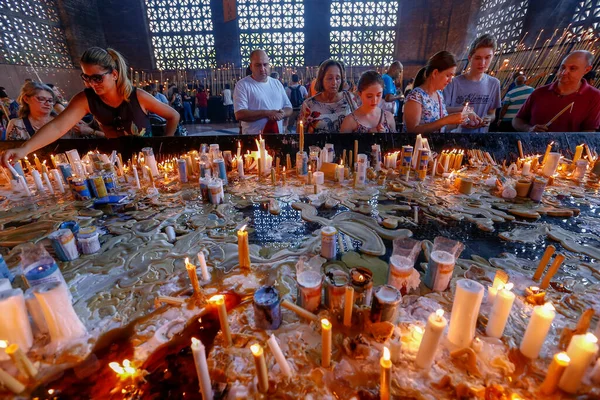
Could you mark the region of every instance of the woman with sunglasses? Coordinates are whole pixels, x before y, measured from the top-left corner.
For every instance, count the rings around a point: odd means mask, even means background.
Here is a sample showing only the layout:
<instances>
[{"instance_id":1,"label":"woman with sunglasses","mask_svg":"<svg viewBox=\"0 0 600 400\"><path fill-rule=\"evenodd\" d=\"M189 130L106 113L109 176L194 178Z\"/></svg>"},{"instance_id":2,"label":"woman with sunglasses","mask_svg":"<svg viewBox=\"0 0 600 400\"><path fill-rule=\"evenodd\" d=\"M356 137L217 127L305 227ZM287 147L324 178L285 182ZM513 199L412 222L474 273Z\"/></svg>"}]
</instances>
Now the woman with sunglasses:
<instances>
[{"instance_id":1,"label":"woman with sunglasses","mask_svg":"<svg viewBox=\"0 0 600 400\"><path fill-rule=\"evenodd\" d=\"M25 83L17 100L19 104L18 118L11 119L8 124L6 131L6 140L27 140L34 136L38 130L52 120L56 114L52 112L55 101L55 96L51 88L46 85L39 83L30 81Z\"/></svg>"},{"instance_id":2,"label":"woman with sunglasses","mask_svg":"<svg viewBox=\"0 0 600 400\"><path fill-rule=\"evenodd\" d=\"M107 138L114 138L127 135L140 135L151 130L148 113L152 112L166 119L167 123L166 131L168 136L173 136L177 128L179 120L179 114L172 108L158 101L151 95L132 86L127 76L127 67L124 59L116 50L93 47L84 52L80 61L82 72L81 76L88 88L73 97L66 109L54 119L48 123L32 138L26 142L19 148L7 150L3 156L3 162L21 159L30 153L55 141L61 137L80 121L86 114L91 113L99 123Z\"/></svg>"}]
</instances>

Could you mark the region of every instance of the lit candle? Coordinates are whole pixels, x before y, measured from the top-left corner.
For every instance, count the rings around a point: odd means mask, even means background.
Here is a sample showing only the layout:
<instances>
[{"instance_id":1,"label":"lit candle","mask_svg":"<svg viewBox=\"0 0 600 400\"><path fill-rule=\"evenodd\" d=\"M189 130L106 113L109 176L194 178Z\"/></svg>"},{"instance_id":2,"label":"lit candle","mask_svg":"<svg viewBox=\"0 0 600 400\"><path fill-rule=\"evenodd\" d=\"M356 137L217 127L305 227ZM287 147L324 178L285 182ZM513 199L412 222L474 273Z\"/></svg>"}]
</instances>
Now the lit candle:
<instances>
[{"instance_id":1,"label":"lit candle","mask_svg":"<svg viewBox=\"0 0 600 400\"><path fill-rule=\"evenodd\" d=\"M193 354L195 364L200 388L200 392L202 393L202 400L213 400L213 393L212 388L206 357L205 347L200 340L192 337L192 343L191 347Z\"/></svg>"},{"instance_id":2,"label":"lit candle","mask_svg":"<svg viewBox=\"0 0 600 400\"><path fill-rule=\"evenodd\" d=\"M286 168L284 165L282 172L282 178L283 184L286 184Z\"/></svg>"},{"instance_id":3,"label":"lit candle","mask_svg":"<svg viewBox=\"0 0 600 400\"><path fill-rule=\"evenodd\" d=\"M309 165L308 170L308 177L307 184L310 185L312 184L313 178L312 166Z\"/></svg>"},{"instance_id":4,"label":"lit candle","mask_svg":"<svg viewBox=\"0 0 600 400\"><path fill-rule=\"evenodd\" d=\"M552 145L554 144L554 140L547 145L546 149L542 162L542 164L545 164L552 149Z\"/></svg>"},{"instance_id":5,"label":"lit candle","mask_svg":"<svg viewBox=\"0 0 600 400\"><path fill-rule=\"evenodd\" d=\"M498 292L493 304L491 312L488 321L486 332L487 336L491 337L500 338L503 333L515 299L515 294L510 291L514 285L511 282Z\"/></svg>"},{"instance_id":6,"label":"lit candle","mask_svg":"<svg viewBox=\"0 0 600 400\"><path fill-rule=\"evenodd\" d=\"M246 225L244 225L241 229L237 231L238 241L238 254L239 264L240 268L250 268L251 264L249 250L248 233L249 232L245 231Z\"/></svg>"},{"instance_id":7,"label":"lit candle","mask_svg":"<svg viewBox=\"0 0 600 400\"><path fill-rule=\"evenodd\" d=\"M57 167L57 164L55 158L53 154L50 155L52 164L54 169L58 168Z\"/></svg>"},{"instance_id":8,"label":"lit candle","mask_svg":"<svg viewBox=\"0 0 600 400\"><path fill-rule=\"evenodd\" d=\"M529 161L525 161L523 165L521 174L524 176L528 176L530 175L531 167L531 161L527 160Z\"/></svg>"},{"instance_id":9,"label":"lit candle","mask_svg":"<svg viewBox=\"0 0 600 400\"><path fill-rule=\"evenodd\" d=\"M282 373L289 378L293 377L293 372L280 347L275 337L272 333L267 341L267 343L277 362Z\"/></svg>"},{"instance_id":10,"label":"lit candle","mask_svg":"<svg viewBox=\"0 0 600 400\"><path fill-rule=\"evenodd\" d=\"M242 142L238 141L237 153L237 157L235 157L241 159L241 143Z\"/></svg>"},{"instance_id":11,"label":"lit candle","mask_svg":"<svg viewBox=\"0 0 600 400\"><path fill-rule=\"evenodd\" d=\"M6 354L9 356L16 366L19 371L25 376L27 376L33 379L37 376L38 370L33 364L23 351L17 344L13 343L5 349Z\"/></svg>"},{"instance_id":12,"label":"lit candle","mask_svg":"<svg viewBox=\"0 0 600 400\"><path fill-rule=\"evenodd\" d=\"M423 337L420 344L416 359L416 365L421 368L428 369L430 368L432 364L443 333L447 325L447 320L443 317L444 312L442 309L438 309L435 313L430 314Z\"/></svg>"},{"instance_id":13,"label":"lit candle","mask_svg":"<svg viewBox=\"0 0 600 400\"><path fill-rule=\"evenodd\" d=\"M540 392L545 395L549 395L553 394L556 390L561 377L566 369L570 362L569 356L565 352L561 352L554 355L553 360L548 369L545 380L543 382L540 387Z\"/></svg>"},{"instance_id":14,"label":"lit candle","mask_svg":"<svg viewBox=\"0 0 600 400\"><path fill-rule=\"evenodd\" d=\"M344 167L341 160L340 163L340 164L336 166L336 181L340 183L343 183L344 179Z\"/></svg>"},{"instance_id":15,"label":"lit candle","mask_svg":"<svg viewBox=\"0 0 600 400\"><path fill-rule=\"evenodd\" d=\"M543 255L533 276L533 280L537 282L541 277L547 265L555 251L555 246L551 245L549 245L545 250L544 254Z\"/></svg>"},{"instance_id":16,"label":"lit candle","mask_svg":"<svg viewBox=\"0 0 600 400\"><path fill-rule=\"evenodd\" d=\"M42 166L40 161L36 154L34 154L34 160L36 167L37 170L40 174L42 171Z\"/></svg>"},{"instance_id":17,"label":"lit candle","mask_svg":"<svg viewBox=\"0 0 600 400\"><path fill-rule=\"evenodd\" d=\"M536 359L546 338L552 322L556 315L555 310L551 303L547 303L542 306L535 306L533 312L522 341L520 345L520 350L522 354L531 359Z\"/></svg>"},{"instance_id":18,"label":"lit candle","mask_svg":"<svg viewBox=\"0 0 600 400\"><path fill-rule=\"evenodd\" d=\"M343 322L344 326L349 327L351 326L354 300L354 289L351 285L347 285L345 289L344 304L344 313Z\"/></svg>"},{"instance_id":19,"label":"lit candle","mask_svg":"<svg viewBox=\"0 0 600 400\"><path fill-rule=\"evenodd\" d=\"M149 166L147 165L144 166L144 167L147 172L150 181L153 188L155 187L154 178L151 170Z\"/></svg>"},{"instance_id":20,"label":"lit candle","mask_svg":"<svg viewBox=\"0 0 600 400\"><path fill-rule=\"evenodd\" d=\"M381 374L380 377L380 400L389 400L391 396L391 371L392 363L390 357L390 352L388 348L384 345L382 357L380 359Z\"/></svg>"},{"instance_id":21,"label":"lit candle","mask_svg":"<svg viewBox=\"0 0 600 400\"><path fill-rule=\"evenodd\" d=\"M553 276L555 275L565 259L565 255L561 254L557 254L553 262L549 268L548 271L544 276L540 285L540 289L547 289Z\"/></svg>"},{"instance_id":22,"label":"lit candle","mask_svg":"<svg viewBox=\"0 0 600 400\"><path fill-rule=\"evenodd\" d=\"M550 152L548 155L547 159L543 166L542 171L542 175L549 177L553 176L556 172L560 161L561 156L560 153L556 152Z\"/></svg>"},{"instance_id":23,"label":"lit candle","mask_svg":"<svg viewBox=\"0 0 600 400\"><path fill-rule=\"evenodd\" d=\"M584 335L574 335L571 340L566 352L570 359L569 363L560 379L558 387L564 391L572 394L576 393L580 386L583 378L587 369L599 350L598 339L591 332Z\"/></svg>"},{"instance_id":24,"label":"lit candle","mask_svg":"<svg viewBox=\"0 0 600 400\"><path fill-rule=\"evenodd\" d=\"M469 347L474 337L479 310L483 297L484 289L482 285L472 280L466 279L462 279L457 281L455 296L451 314L448 336L449 341L454 345L461 348Z\"/></svg>"},{"instance_id":25,"label":"lit candle","mask_svg":"<svg viewBox=\"0 0 600 400\"><path fill-rule=\"evenodd\" d=\"M268 377L266 362L263 349L259 344L251 344L250 348L253 355L254 359L258 382L258 391L261 393L267 393L269 388Z\"/></svg>"},{"instance_id":26,"label":"lit candle","mask_svg":"<svg viewBox=\"0 0 600 400\"><path fill-rule=\"evenodd\" d=\"M232 341L230 329L228 321L228 317L223 295L215 295L210 298L209 301L213 306L217 308L220 322L221 330L222 330L226 345L228 347L232 345Z\"/></svg>"},{"instance_id":27,"label":"lit candle","mask_svg":"<svg viewBox=\"0 0 600 400\"><path fill-rule=\"evenodd\" d=\"M572 161L572 165L575 165L576 162L581 159L582 153L583 153L584 145L582 144L577 146L576 145L576 150Z\"/></svg>"},{"instance_id":28,"label":"lit candle","mask_svg":"<svg viewBox=\"0 0 600 400\"><path fill-rule=\"evenodd\" d=\"M331 362L332 342L332 326L329 320L325 319L321 319L322 337L322 360L321 364L323 368L329 368Z\"/></svg>"},{"instance_id":29,"label":"lit candle","mask_svg":"<svg viewBox=\"0 0 600 400\"><path fill-rule=\"evenodd\" d=\"M211 277L208 271L207 265L204 252L202 251L203 250L199 251L197 255L198 261L200 265L202 277L203 281L210 281Z\"/></svg>"},{"instance_id":30,"label":"lit candle","mask_svg":"<svg viewBox=\"0 0 600 400\"><path fill-rule=\"evenodd\" d=\"M196 270L196 266L193 264L189 263L189 258L185 257L185 264L188 275L193 287L194 293L196 295L200 295L200 287Z\"/></svg>"},{"instance_id":31,"label":"lit candle","mask_svg":"<svg viewBox=\"0 0 600 400\"><path fill-rule=\"evenodd\" d=\"M141 186L137 169L136 165L132 165L132 168L135 181L137 190L138 189L141 189Z\"/></svg>"}]
</instances>

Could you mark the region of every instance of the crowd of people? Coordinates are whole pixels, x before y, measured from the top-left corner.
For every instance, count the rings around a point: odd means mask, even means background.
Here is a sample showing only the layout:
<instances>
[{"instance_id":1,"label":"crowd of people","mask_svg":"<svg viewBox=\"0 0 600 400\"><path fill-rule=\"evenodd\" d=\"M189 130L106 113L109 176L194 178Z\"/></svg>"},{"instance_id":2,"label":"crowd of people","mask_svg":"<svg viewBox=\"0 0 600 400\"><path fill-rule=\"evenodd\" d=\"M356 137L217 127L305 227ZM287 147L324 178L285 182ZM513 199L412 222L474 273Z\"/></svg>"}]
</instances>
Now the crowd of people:
<instances>
[{"instance_id":1,"label":"crowd of people","mask_svg":"<svg viewBox=\"0 0 600 400\"><path fill-rule=\"evenodd\" d=\"M346 79L346 65L334 59L325 60L320 66L316 78L303 85L298 75L292 75L289 82L282 82L276 72L271 73L269 56L264 50L256 50L251 53L247 76L236 83L234 89L227 83L221 94L223 114L226 121L239 122L241 134L296 132L300 123L306 133L394 132L401 131L412 133L449 132L483 133L491 131L571 132L597 131L600 126L600 91L587 81L596 78L592 70L593 54L582 50L572 52L563 59L554 81L535 89L527 84L527 78L522 72L516 74L503 100L500 81L487 73L497 49L497 43L493 35L485 34L472 41L468 52L469 68L461 74L454 55L446 51L435 53L403 88L403 67L400 61L393 61L384 75L374 71L363 72L356 87ZM116 50L93 47L87 50L81 57L81 76L85 89L67 103L57 86L26 80L16 101L11 99L4 88L0 87L0 131L2 140L28 140L22 148L12 151L23 155L44 146L61 137L116 137L126 135L143 135L153 131L155 118L162 121L163 134L169 136L179 131L181 123L208 123L210 93L202 85L178 87L173 83L166 88L152 84L139 91L128 79L126 61ZM554 118L562 110L570 105L570 110Z\"/></svg>"}]
</instances>

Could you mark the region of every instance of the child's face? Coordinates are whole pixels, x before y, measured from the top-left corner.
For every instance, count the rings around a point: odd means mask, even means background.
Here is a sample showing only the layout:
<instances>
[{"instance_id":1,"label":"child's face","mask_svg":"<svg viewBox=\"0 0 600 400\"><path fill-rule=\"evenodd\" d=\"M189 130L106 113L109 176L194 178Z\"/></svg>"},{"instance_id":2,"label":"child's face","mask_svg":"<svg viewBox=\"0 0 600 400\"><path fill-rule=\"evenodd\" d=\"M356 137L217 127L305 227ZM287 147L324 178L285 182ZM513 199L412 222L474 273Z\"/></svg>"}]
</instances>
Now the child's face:
<instances>
[{"instance_id":1,"label":"child's face","mask_svg":"<svg viewBox=\"0 0 600 400\"><path fill-rule=\"evenodd\" d=\"M369 86L361 92L360 91L360 95L363 105L364 105L370 108L376 108L379 104L381 100L383 93L383 88L380 84L376 83Z\"/></svg>"}]
</instances>

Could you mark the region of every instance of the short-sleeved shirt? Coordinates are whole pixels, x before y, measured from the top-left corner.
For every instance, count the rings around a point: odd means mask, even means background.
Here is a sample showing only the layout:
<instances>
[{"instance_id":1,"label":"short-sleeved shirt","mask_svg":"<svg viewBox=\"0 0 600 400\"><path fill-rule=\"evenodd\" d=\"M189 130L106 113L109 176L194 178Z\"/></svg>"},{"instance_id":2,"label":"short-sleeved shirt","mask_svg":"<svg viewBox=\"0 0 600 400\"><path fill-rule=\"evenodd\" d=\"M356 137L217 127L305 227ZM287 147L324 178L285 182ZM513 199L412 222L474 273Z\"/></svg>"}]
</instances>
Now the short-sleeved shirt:
<instances>
[{"instance_id":1,"label":"short-sleeved shirt","mask_svg":"<svg viewBox=\"0 0 600 400\"><path fill-rule=\"evenodd\" d=\"M397 93L397 89L393 79L387 74L383 74L382 76L384 84L383 93L383 99L385 102L385 97L389 94L393 95L394 97ZM394 111L398 109L398 107L394 107ZM393 101L399 104L397 100Z\"/></svg>"},{"instance_id":2,"label":"short-sleeved shirt","mask_svg":"<svg viewBox=\"0 0 600 400\"><path fill-rule=\"evenodd\" d=\"M405 102L414 101L421 105L421 117L419 123L421 125L434 122L448 115L442 92L438 90L437 92L439 99L431 96L420 87L412 89L406 98ZM404 132L406 132L406 125L404 125Z\"/></svg>"},{"instance_id":3,"label":"short-sleeved shirt","mask_svg":"<svg viewBox=\"0 0 600 400\"><path fill-rule=\"evenodd\" d=\"M351 97L345 93L339 101L335 103L325 103L317 101L315 96L309 98L304 101L300 113L300 117L307 125L307 130L310 128L313 133L331 133L340 132L340 128L344 118L352 112L354 108L350 105Z\"/></svg>"},{"instance_id":4,"label":"short-sleeved shirt","mask_svg":"<svg viewBox=\"0 0 600 400\"><path fill-rule=\"evenodd\" d=\"M281 82L268 76L266 82L259 82L253 79L251 75L240 80L235 86L233 99L235 112L242 110L249 110L253 111L260 110L278 110L286 108L292 108L291 102L287 96ZM268 118L263 118L251 122L241 121L242 129L242 133L247 134L259 134L264 128L268 121ZM283 121L277 121L279 132L283 132Z\"/></svg>"},{"instance_id":5,"label":"short-sleeved shirt","mask_svg":"<svg viewBox=\"0 0 600 400\"><path fill-rule=\"evenodd\" d=\"M515 117L522 106L533 91L534 90L532 87L525 85L516 86L511 90L508 91L504 98L503 105L508 105L507 110L502 120L505 121L511 121Z\"/></svg>"},{"instance_id":6,"label":"short-sleeved shirt","mask_svg":"<svg viewBox=\"0 0 600 400\"><path fill-rule=\"evenodd\" d=\"M230 89L224 89L223 92L223 103L225 106L229 105L233 105L233 103L232 94Z\"/></svg>"},{"instance_id":7,"label":"short-sleeved shirt","mask_svg":"<svg viewBox=\"0 0 600 400\"><path fill-rule=\"evenodd\" d=\"M535 89L518 112L517 117L526 121L531 125L543 125L548 123L551 119L568 105L574 102L572 110L564 113L558 118L548 127L549 131L558 132L576 132L597 130L600 125L600 90L591 86L584 80L582 80L581 87L577 92L563 96L558 93L558 82Z\"/></svg>"},{"instance_id":8,"label":"short-sleeved shirt","mask_svg":"<svg viewBox=\"0 0 600 400\"><path fill-rule=\"evenodd\" d=\"M154 97L161 102L168 105L169 103L166 97L166 96L159 92L157 92Z\"/></svg>"},{"instance_id":9,"label":"short-sleeved shirt","mask_svg":"<svg viewBox=\"0 0 600 400\"><path fill-rule=\"evenodd\" d=\"M196 98L197 106L200 107L208 107L208 102L207 93L204 91L200 91L196 94Z\"/></svg>"},{"instance_id":10,"label":"short-sleeved shirt","mask_svg":"<svg viewBox=\"0 0 600 400\"><path fill-rule=\"evenodd\" d=\"M467 101L478 116L482 118L488 115L489 110L499 108L501 104L500 84L499 80L486 74L485 73L480 81L474 81L467 79L466 75L461 75L453 79L451 83L447 85L443 92L444 97L447 107L463 107ZM487 132L489 127L483 127L475 129L467 129L463 127L461 132L468 133L474 133Z\"/></svg>"}]
</instances>

